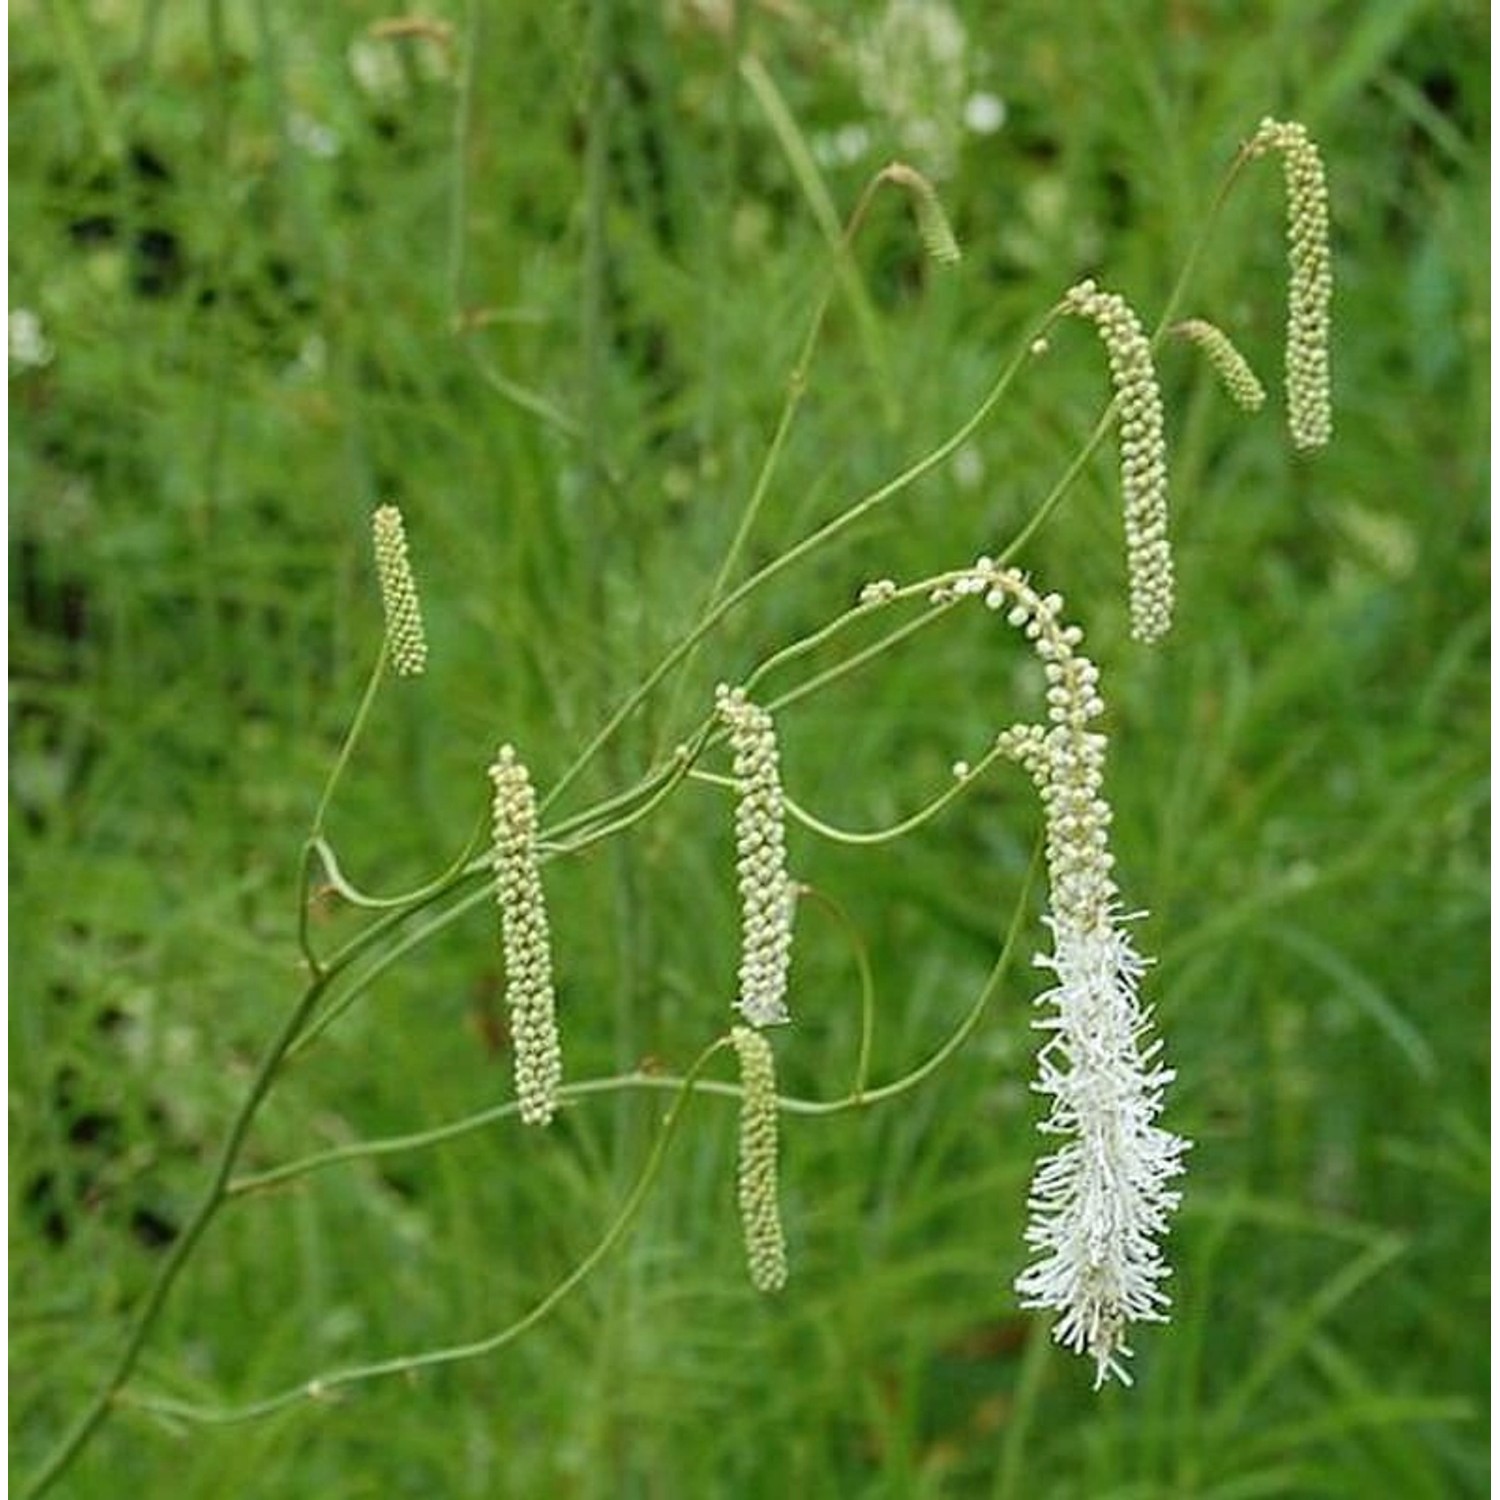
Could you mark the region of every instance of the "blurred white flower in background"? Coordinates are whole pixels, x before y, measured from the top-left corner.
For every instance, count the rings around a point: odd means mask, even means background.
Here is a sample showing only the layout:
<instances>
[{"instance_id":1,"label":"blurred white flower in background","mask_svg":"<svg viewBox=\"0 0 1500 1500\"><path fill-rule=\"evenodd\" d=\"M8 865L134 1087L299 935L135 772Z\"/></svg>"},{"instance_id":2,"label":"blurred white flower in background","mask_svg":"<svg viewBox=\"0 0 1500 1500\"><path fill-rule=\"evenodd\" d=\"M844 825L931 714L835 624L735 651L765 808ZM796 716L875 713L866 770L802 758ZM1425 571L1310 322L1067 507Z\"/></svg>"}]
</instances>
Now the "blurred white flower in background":
<instances>
[{"instance_id":1,"label":"blurred white flower in background","mask_svg":"<svg viewBox=\"0 0 1500 1500\"><path fill-rule=\"evenodd\" d=\"M1008 113L1004 102L999 96L987 91L976 91L969 96L963 106L963 123L970 132L980 135L989 135L998 132L1004 124Z\"/></svg>"},{"instance_id":2,"label":"blurred white flower in background","mask_svg":"<svg viewBox=\"0 0 1500 1500\"><path fill-rule=\"evenodd\" d=\"M871 143L870 131L862 124L848 123L831 132L822 132L812 138L811 147L815 159L822 167L834 167L852 165L868 155Z\"/></svg>"},{"instance_id":3,"label":"blurred white flower in background","mask_svg":"<svg viewBox=\"0 0 1500 1500\"><path fill-rule=\"evenodd\" d=\"M341 142L335 130L310 116L295 110L290 115L287 122L287 135L293 145L314 158L326 160L337 156L341 149Z\"/></svg>"},{"instance_id":4,"label":"blurred white flower in background","mask_svg":"<svg viewBox=\"0 0 1500 1500\"><path fill-rule=\"evenodd\" d=\"M965 121L965 102L968 91L969 48L967 34L958 13L943 0L889 0L882 18L855 45L853 61L860 92L869 107L890 120L901 149L915 158L930 177L949 175L955 167Z\"/></svg>"},{"instance_id":5,"label":"blurred white flower in background","mask_svg":"<svg viewBox=\"0 0 1500 1500\"><path fill-rule=\"evenodd\" d=\"M39 314L29 308L18 307L10 310L8 323L9 333L9 360L12 371L41 368L51 363L55 351L45 334Z\"/></svg>"}]
</instances>

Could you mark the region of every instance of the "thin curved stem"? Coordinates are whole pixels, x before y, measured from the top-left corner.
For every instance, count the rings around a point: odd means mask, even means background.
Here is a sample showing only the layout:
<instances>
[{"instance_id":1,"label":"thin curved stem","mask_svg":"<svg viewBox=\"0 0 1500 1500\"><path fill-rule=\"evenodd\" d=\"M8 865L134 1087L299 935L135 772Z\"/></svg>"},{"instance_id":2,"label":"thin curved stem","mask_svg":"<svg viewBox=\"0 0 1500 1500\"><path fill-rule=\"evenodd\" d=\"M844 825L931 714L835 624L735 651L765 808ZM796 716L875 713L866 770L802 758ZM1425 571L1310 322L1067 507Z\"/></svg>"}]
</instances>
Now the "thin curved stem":
<instances>
[{"instance_id":1,"label":"thin curved stem","mask_svg":"<svg viewBox=\"0 0 1500 1500\"><path fill-rule=\"evenodd\" d=\"M929 1077L967 1041L1008 973L1029 905L1030 891L1040 864L1039 844L1017 899L1000 954L969 1011L933 1054L909 1073L875 1089L860 1086L846 1095L828 1102L787 1095L778 1096L778 1109L791 1115L818 1116L837 1114L898 1097ZM485 1128L518 1113L518 1102L508 1101L434 1128L401 1136L347 1144L235 1180L229 1191L236 1195L269 1190L331 1166L430 1148ZM631 1089L674 1091L682 1085L683 1077L640 1071L562 1084L557 1093L561 1104ZM742 1097L741 1085L710 1080L696 1084L699 1092L734 1098Z\"/></svg>"},{"instance_id":2,"label":"thin curved stem","mask_svg":"<svg viewBox=\"0 0 1500 1500\"><path fill-rule=\"evenodd\" d=\"M212 1176L196 1208L171 1247L133 1321L120 1354L84 1410L34 1474L22 1495L28 1500L43 1495L61 1477L111 1409L134 1368L168 1294L191 1253L226 1198L226 1188L253 1119L290 1044L320 996L324 979L315 979L289 1013L262 1058L230 1126Z\"/></svg>"},{"instance_id":3,"label":"thin curved stem","mask_svg":"<svg viewBox=\"0 0 1500 1500\"><path fill-rule=\"evenodd\" d=\"M461 917L474 907L492 899L490 888L483 886L467 894L378 954L341 995L327 1006L300 1034L288 1051L288 1059L293 1061L322 1036L325 1031L355 1003L377 977L395 964L403 956ZM330 965L323 976L330 980L336 972ZM397 913L398 918L410 913Z\"/></svg>"},{"instance_id":4,"label":"thin curved stem","mask_svg":"<svg viewBox=\"0 0 1500 1500\"><path fill-rule=\"evenodd\" d=\"M475 850L483 838L487 822L486 816L482 813L459 855L444 872L422 886L396 896L380 897L361 891L345 876L327 839L321 835L314 835L309 841L309 848L319 859L329 887L352 906L370 910L387 910L410 907L431 896L439 895L468 870Z\"/></svg>"},{"instance_id":5,"label":"thin curved stem","mask_svg":"<svg viewBox=\"0 0 1500 1500\"><path fill-rule=\"evenodd\" d=\"M259 1418L304 1400L324 1400L342 1388L386 1376L404 1374L483 1357L507 1345L543 1319L604 1260L627 1231L658 1176L666 1154L702 1072L714 1054L728 1045L727 1035L710 1042L676 1085L677 1096L661 1126L646 1162L619 1211L592 1251L525 1315L489 1336L470 1342L328 1372L269 1397L237 1408L215 1409L144 1396L129 1396L130 1405L180 1419L211 1423L232 1423Z\"/></svg>"},{"instance_id":6,"label":"thin curved stem","mask_svg":"<svg viewBox=\"0 0 1500 1500\"><path fill-rule=\"evenodd\" d=\"M310 837L317 837L323 833L328 809L337 786L346 768L374 701L384 670L388 653L388 642L383 635L379 652L357 709L338 752L321 795L312 821Z\"/></svg>"},{"instance_id":7,"label":"thin curved stem","mask_svg":"<svg viewBox=\"0 0 1500 1500\"><path fill-rule=\"evenodd\" d=\"M855 923L846 910L828 894L811 885L803 884L798 887L799 900L810 899L830 914L849 939L859 974L861 997L860 1039L856 1062L855 1079L851 1097L861 1101L866 1093L873 1039L875 996L874 977L867 947Z\"/></svg>"},{"instance_id":8,"label":"thin curved stem","mask_svg":"<svg viewBox=\"0 0 1500 1500\"><path fill-rule=\"evenodd\" d=\"M658 663L625 699L552 787L540 805L543 812L553 804L582 773L609 740L679 662L683 660L718 623L755 592L940 465L965 444L1001 400L1030 355L1030 347L1062 314L1061 305L1051 308L1038 325L1030 331L973 413L955 432L886 483L873 490L782 554L777 556L722 598Z\"/></svg>"},{"instance_id":9,"label":"thin curved stem","mask_svg":"<svg viewBox=\"0 0 1500 1500\"><path fill-rule=\"evenodd\" d=\"M842 829L818 818L788 798L784 799L788 813L800 824L829 841L851 846L873 846L894 841L916 830L932 819L966 792L978 776L1004 754L1000 749L992 747L980 760L954 777L953 782L928 803L901 821L886 828L866 831Z\"/></svg>"}]
</instances>

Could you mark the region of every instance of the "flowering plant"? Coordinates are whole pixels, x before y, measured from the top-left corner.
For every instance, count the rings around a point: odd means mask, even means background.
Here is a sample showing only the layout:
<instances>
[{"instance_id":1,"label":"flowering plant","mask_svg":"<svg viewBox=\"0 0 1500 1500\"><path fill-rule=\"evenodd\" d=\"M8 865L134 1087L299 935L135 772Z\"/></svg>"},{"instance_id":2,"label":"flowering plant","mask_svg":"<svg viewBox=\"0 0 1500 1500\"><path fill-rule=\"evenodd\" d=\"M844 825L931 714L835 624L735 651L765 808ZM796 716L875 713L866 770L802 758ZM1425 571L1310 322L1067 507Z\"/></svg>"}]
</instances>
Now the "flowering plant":
<instances>
[{"instance_id":1,"label":"flowering plant","mask_svg":"<svg viewBox=\"0 0 1500 1500\"><path fill-rule=\"evenodd\" d=\"M1003 981L1025 917L1021 897L988 980L940 1050L891 1081L872 1085L868 983L854 1088L835 1100L778 1094L774 1052L803 1045L798 1025L817 997L796 994L791 963L795 906L805 891L788 866L787 823L851 845L895 839L924 824L1004 758L1020 762L1043 803L1051 949L1037 960L1054 981L1036 1000L1038 1093L1048 1102L1042 1133L1054 1145L1033 1174L1025 1240L1037 1256L1014 1283L1022 1305L1055 1313L1054 1339L1093 1361L1096 1385L1113 1375L1128 1384L1129 1326L1167 1318L1165 1239L1189 1142L1159 1124L1172 1075L1140 989L1148 964L1135 948L1110 849L1100 677L1061 601L1016 566L1029 540L1117 426L1132 634L1150 644L1171 629L1174 577L1168 530L1166 422L1154 358L1169 327L1205 351L1245 407L1260 385L1225 335L1201 318L1174 325L1186 271L1151 334L1126 299L1085 279L1069 289L1030 327L974 412L941 444L734 583L800 400L826 310L874 193L888 185L910 194L923 243L942 266L955 264L958 245L930 180L901 162L876 173L837 241L828 289L816 304L775 437L698 619L540 794L518 746L506 740L490 764L491 816L450 869L398 896L372 896L344 874L325 820L385 677L421 678L429 651L403 512L387 504L373 514L374 563L385 613L384 641L315 811L302 854L297 928L308 977L252 1075L198 1207L173 1245L105 1378L29 1485L34 1496L55 1484L109 1414L127 1403L185 1422L259 1416L363 1381L483 1356L519 1337L587 1276L623 1237L653 1184L693 1093L728 1095L741 1101L738 1201L751 1283L761 1292L793 1295L795 1265L781 1220L777 1153L783 1113L815 1117L877 1107L920 1086L976 1032ZM675 1097L633 1189L596 1246L524 1315L475 1340L329 1371L235 1409L191 1404L141 1390L132 1377L164 1300L213 1219L239 1196L356 1158L431 1146L512 1115L543 1128L584 1095L626 1089L670 1090ZM557 805L624 723L664 686L682 691L685 665L708 645L725 616L959 452L1073 317L1092 322L1104 342L1113 391L1093 434L1017 535L996 554L916 580L849 581L853 604L805 635L766 651L733 685L722 685L682 744L596 802L564 815ZM639 824L690 780L731 796L740 927L738 981L719 997L704 1049L679 1075L645 1070L599 1079L566 1078L556 982L568 955L553 948L544 870ZM237 1174L246 1135L283 1070L365 996L376 978L474 906L495 901L515 1057L515 1098L394 1143L365 1141L253 1174ZM1043 719L1001 729L989 751L909 818L873 834L841 831L802 808L784 786L777 727L795 703L978 600L1024 634L1046 678ZM1246 163L1273 149L1283 154L1288 192L1291 258L1286 369L1288 419L1294 446L1313 449L1329 439L1327 190L1316 148L1301 126L1265 121L1235 158L1214 209ZM319 898L344 901L367 925L333 952L313 941L308 912ZM769 681L822 647L846 653L776 693ZM847 645L853 627L879 629L889 611L909 616L857 650ZM752 90L770 109L781 109L768 74L746 67ZM706 1077L712 1061L732 1051L740 1081Z\"/></svg>"}]
</instances>

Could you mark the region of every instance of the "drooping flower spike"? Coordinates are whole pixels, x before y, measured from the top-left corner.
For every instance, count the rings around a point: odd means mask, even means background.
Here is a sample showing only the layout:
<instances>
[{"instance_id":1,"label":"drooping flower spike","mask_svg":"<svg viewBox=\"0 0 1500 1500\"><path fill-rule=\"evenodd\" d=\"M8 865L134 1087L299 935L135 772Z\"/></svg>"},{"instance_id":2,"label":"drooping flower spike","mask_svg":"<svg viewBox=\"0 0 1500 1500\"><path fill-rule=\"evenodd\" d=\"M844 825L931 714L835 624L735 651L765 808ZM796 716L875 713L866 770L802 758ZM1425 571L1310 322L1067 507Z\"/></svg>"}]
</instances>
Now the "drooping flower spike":
<instances>
[{"instance_id":1,"label":"drooping flower spike","mask_svg":"<svg viewBox=\"0 0 1500 1500\"><path fill-rule=\"evenodd\" d=\"M736 857L742 919L742 942L737 1007L748 1023L759 1027L790 1021L785 1002L789 971L796 889L786 870L785 812L780 781L778 748L772 715L747 699L743 690L720 685L715 696L718 715L729 731L739 797L735 820Z\"/></svg>"},{"instance_id":2,"label":"drooping flower spike","mask_svg":"<svg viewBox=\"0 0 1500 1500\"><path fill-rule=\"evenodd\" d=\"M1329 196L1322 159L1317 147L1301 123L1263 119L1247 149L1252 157L1275 150L1282 155L1286 194L1289 277L1285 370L1288 422L1293 443L1299 450L1326 446L1332 435L1330 355L1330 307L1333 285L1329 227Z\"/></svg>"},{"instance_id":3,"label":"drooping flower spike","mask_svg":"<svg viewBox=\"0 0 1500 1500\"><path fill-rule=\"evenodd\" d=\"M1023 575L982 558L939 597L977 596L1025 633L1043 663L1047 682L1048 723L1018 725L1001 733L998 744L1028 770L1043 797L1053 951L1036 958L1057 980L1035 1003L1046 1011L1034 1024L1048 1036L1039 1051L1036 1090L1051 1101L1042 1134L1062 1138L1057 1150L1041 1158L1031 1184L1026 1241L1039 1256L1015 1281L1023 1306L1056 1311L1053 1338L1096 1362L1096 1387L1111 1375L1128 1384L1126 1332L1132 1321L1165 1321L1170 1300L1162 1285L1170 1274L1159 1243L1181 1195L1167 1185L1180 1173L1188 1142L1155 1124L1172 1072L1160 1063L1161 1042L1152 1038L1150 1012L1139 1000L1139 982L1147 963L1135 950L1122 916L1109 845L1110 809L1102 791L1106 737L1091 726L1103 711L1095 665L1077 651L1083 632L1061 621L1062 599L1037 593Z\"/></svg>"},{"instance_id":4,"label":"drooping flower spike","mask_svg":"<svg viewBox=\"0 0 1500 1500\"><path fill-rule=\"evenodd\" d=\"M560 1042L556 1019L549 926L536 849L537 822L536 797L527 770L509 744L501 746L489 773L493 786L493 864L496 894L501 914L507 1002L513 1047L515 1079L521 1118L527 1124L547 1125L554 1113L562 1071Z\"/></svg>"},{"instance_id":5,"label":"drooping flower spike","mask_svg":"<svg viewBox=\"0 0 1500 1500\"><path fill-rule=\"evenodd\" d=\"M737 1187L739 1208L750 1280L759 1292L780 1291L787 1279L786 1251L778 1201L778 1143L777 1102L773 1052L766 1036L748 1026L734 1026L730 1035L740 1063L743 1090L741 1114Z\"/></svg>"},{"instance_id":6,"label":"drooping flower spike","mask_svg":"<svg viewBox=\"0 0 1500 1500\"><path fill-rule=\"evenodd\" d=\"M927 254L940 265L955 265L962 260L962 252L948 216L931 181L919 171L904 162L893 162L883 169L882 176L906 191L911 199L920 236Z\"/></svg>"},{"instance_id":7,"label":"drooping flower spike","mask_svg":"<svg viewBox=\"0 0 1500 1500\"><path fill-rule=\"evenodd\" d=\"M1105 347L1120 418L1121 476L1132 636L1147 643L1161 639L1170 630L1174 595L1173 565L1168 534L1166 449L1162 400L1149 342L1134 311L1120 294L1101 292L1090 279L1071 287L1062 300L1066 311L1094 322Z\"/></svg>"},{"instance_id":8,"label":"drooping flower spike","mask_svg":"<svg viewBox=\"0 0 1500 1500\"><path fill-rule=\"evenodd\" d=\"M1245 411L1257 411L1264 403L1266 392L1251 366L1226 333L1216 325L1204 319L1192 318L1173 325L1170 331L1176 336L1200 348L1216 372L1224 388L1234 402Z\"/></svg>"}]
</instances>

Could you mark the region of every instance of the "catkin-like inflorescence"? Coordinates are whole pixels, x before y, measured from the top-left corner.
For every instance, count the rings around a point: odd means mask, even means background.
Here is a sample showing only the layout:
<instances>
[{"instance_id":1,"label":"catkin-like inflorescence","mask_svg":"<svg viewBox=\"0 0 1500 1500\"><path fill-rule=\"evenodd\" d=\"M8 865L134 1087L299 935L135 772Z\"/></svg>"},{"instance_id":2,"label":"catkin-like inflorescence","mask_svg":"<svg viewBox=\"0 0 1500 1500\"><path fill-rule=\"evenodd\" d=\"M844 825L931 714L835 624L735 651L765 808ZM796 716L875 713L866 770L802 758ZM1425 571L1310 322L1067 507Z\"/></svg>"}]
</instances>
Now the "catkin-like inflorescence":
<instances>
[{"instance_id":1,"label":"catkin-like inflorescence","mask_svg":"<svg viewBox=\"0 0 1500 1500\"><path fill-rule=\"evenodd\" d=\"M975 595L1025 632L1043 664L1047 683L1047 724L1016 725L1000 734L998 745L1028 769L1044 804L1053 952L1036 958L1057 980L1035 1003L1047 1009L1035 1025L1048 1035L1039 1052L1036 1090L1051 1101L1042 1134L1064 1138L1060 1148L1040 1160L1030 1190L1026 1241L1039 1256L1015 1281L1022 1305L1056 1311L1053 1336L1060 1343L1095 1360L1097 1387L1111 1374L1128 1384L1126 1329L1134 1321L1165 1321L1170 1300L1161 1285L1170 1274L1158 1243L1181 1196L1167 1186L1180 1172L1188 1142L1155 1125L1172 1072L1160 1064L1161 1043L1151 1037L1150 1011L1139 1002L1139 981L1145 966L1123 925L1109 844L1110 809L1102 791L1106 737L1090 727L1103 711L1095 665L1077 651L1083 632L1061 621L1062 598L1035 592L1023 575L982 558L939 597Z\"/></svg>"},{"instance_id":2,"label":"catkin-like inflorescence","mask_svg":"<svg viewBox=\"0 0 1500 1500\"><path fill-rule=\"evenodd\" d=\"M509 744L501 746L489 773L493 786L493 864L496 894L501 913L507 1002L513 1046L516 1089L523 1122L546 1125L554 1113L562 1069L551 960L550 933L538 862L536 797L526 768Z\"/></svg>"},{"instance_id":3,"label":"catkin-like inflorescence","mask_svg":"<svg viewBox=\"0 0 1500 1500\"><path fill-rule=\"evenodd\" d=\"M1244 410L1256 411L1264 404L1265 391L1251 366L1226 333L1216 325L1203 319L1187 319L1172 326L1171 333L1196 345L1203 351L1232 400Z\"/></svg>"},{"instance_id":4,"label":"catkin-like inflorescence","mask_svg":"<svg viewBox=\"0 0 1500 1500\"><path fill-rule=\"evenodd\" d=\"M418 675L425 670L427 647L418 593L410 561L401 510L393 504L385 504L375 509L372 519L373 542L379 584L384 612L388 655L394 669L399 675Z\"/></svg>"},{"instance_id":5,"label":"catkin-like inflorescence","mask_svg":"<svg viewBox=\"0 0 1500 1500\"><path fill-rule=\"evenodd\" d=\"M738 1201L750 1280L759 1292L778 1292L787 1279L786 1249L778 1202L778 1143L777 1102L773 1052L766 1036L748 1027L735 1026L730 1035L739 1059L743 1089L738 1164Z\"/></svg>"},{"instance_id":6,"label":"catkin-like inflorescence","mask_svg":"<svg viewBox=\"0 0 1500 1500\"><path fill-rule=\"evenodd\" d=\"M961 261L962 253L951 223L934 186L921 172L903 162L893 162L884 169L883 177L906 190L912 201L920 237L929 256L939 264L954 265Z\"/></svg>"},{"instance_id":7,"label":"catkin-like inflorescence","mask_svg":"<svg viewBox=\"0 0 1500 1500\"><path fill-rule=\"evenodd\" d=\"M1333 284L1329 227L1329 198L1323 162L1317 147L1301 123L1263 119L1248 148L1255 157L1274 150L1281 154L1286 187L1289 272L1287 339L1285 359L1288 421L1293 444L1302 450L1326 445L1332 434L1330 355L1330 307Z\"/></svg>"},{"instance_id":8,"label":"catkin-like inflorescence","mask_svg":"<svg viewBox=\"0 0 1500 1500\"><path fill-rule=\"evenodd\" d=\"M1099 291L1090 279L1071 287L1062 301L1066 311L1093 320L1105 345L1120 416L1121 472L1132 634L1144 643L1158 640L1170 630L1173 602L1173 566L1168 533L1166 449L1162 400L1149 342L1133 310L1121 295Z\"/></svg>"},{"instance_id":9,"label":"catkin-like inflorescence","mask_svg":"<svg viewBox=\"0 0 1500 1500\"><path fill-rule=\"evenodd\" d=\"M778 749L772 717L766 710L748 700L742 689L719 686L716 697L717 712L729 731L738 795L735 822L736 857L742 920L742 939L738 1007L745 1019L755 1026L783 1023L790 1019L785 1003L791 950L795 889L786 869L784 806L779 774Z\"/></svg>"}]
</instances>

